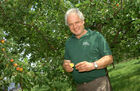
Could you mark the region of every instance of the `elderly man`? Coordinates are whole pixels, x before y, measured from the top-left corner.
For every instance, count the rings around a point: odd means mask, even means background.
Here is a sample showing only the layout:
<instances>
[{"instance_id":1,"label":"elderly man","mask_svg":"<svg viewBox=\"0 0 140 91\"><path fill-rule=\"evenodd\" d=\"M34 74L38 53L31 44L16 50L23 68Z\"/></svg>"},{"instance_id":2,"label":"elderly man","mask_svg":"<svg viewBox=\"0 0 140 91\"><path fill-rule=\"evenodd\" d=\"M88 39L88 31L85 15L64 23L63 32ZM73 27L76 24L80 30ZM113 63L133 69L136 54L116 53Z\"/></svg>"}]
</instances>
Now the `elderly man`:
<instances>
[{"instance_id":1,"label":"elderly man","mask_svg":"<svg viewBox=\"0 0 140 91\"><path fill-rule=\"evenodd\" d=\"M110 85L109 80L106 76L105 68L114 61L113 60L112 54L108 45L105 39L100 33L96 31L92 31L89 29L85 29L84 24L84 17L82 13L76 8L72 8L67 11L65 15L65 22L68 26L72 34L72 36L71 37L67 39L65 47L65 57L64 61L63 66L66 72L71 72L74 79L77 84L77 91L110 91ZM74 67L70 64L74 63Z\"/></svg>"}]
</instances>

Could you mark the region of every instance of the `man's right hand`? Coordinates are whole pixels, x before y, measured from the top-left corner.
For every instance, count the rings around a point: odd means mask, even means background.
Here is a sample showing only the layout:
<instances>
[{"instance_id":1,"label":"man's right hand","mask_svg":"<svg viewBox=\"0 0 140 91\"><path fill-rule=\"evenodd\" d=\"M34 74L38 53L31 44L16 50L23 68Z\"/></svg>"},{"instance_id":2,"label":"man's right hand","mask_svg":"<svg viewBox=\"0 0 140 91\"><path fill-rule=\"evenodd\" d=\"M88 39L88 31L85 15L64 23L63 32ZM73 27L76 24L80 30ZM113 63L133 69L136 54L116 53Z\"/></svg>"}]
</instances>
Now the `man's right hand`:
<instances>
[{"instance_id":1,"label":"man's right hand","mask_svg":"<svg viewBox=\"0 0 140 91\"><path fill-rule=\"evenodd\" d=\"M64 60L63 66L66 72L72 72L73 70L74 69L70 66L71 60Z\"/></svg>"}]
</instances>

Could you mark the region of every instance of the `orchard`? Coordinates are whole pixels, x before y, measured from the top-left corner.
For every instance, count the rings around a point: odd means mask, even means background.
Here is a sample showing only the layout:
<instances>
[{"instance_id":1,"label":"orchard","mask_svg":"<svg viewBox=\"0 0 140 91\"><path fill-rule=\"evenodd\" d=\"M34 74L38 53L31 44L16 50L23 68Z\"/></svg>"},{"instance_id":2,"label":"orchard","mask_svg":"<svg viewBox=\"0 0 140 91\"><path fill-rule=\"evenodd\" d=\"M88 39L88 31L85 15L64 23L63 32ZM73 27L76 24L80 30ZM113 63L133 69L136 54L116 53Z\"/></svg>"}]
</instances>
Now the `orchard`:
<instances>
[{"instance_id":1,"label":"orchard","mask_svg":"<svg viewBox=\"0 0 140 91\"><path fill-rule=\"evenodd\" d=\"M139 57L140 53L140 1L138 0L1 0L0 3L0 90L4 88L6 90L10 83L14 82L16 85L20 84L21 89L30 91L34 86L46 86L46 91L65 91L68 89L72 91L74 90L74 84L75 84L71 78L71 74L66 73L63 69L62 65L64 56L64 48L66 39L71 35L69 28L65 25L64 16L67 9L75 7L80 9L84 13L85 19L85 28L90 28L90 29L98 31L104 35L110 46L114 57L114 63L116 64L122 61L127 61L128 59L135 58ZM72 68L75 64L71 64Z\"/></svg>"}]
</instances>

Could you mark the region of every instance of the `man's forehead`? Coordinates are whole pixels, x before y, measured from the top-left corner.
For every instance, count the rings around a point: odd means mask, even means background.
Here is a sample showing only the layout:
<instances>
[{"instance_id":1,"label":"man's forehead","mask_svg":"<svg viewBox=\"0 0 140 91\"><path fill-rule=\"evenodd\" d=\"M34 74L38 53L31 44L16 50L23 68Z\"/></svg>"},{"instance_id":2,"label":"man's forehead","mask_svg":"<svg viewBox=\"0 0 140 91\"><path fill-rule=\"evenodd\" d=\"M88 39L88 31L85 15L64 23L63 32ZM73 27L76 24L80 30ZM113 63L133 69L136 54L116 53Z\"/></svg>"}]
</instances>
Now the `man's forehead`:
<instances>
[{"instance_id":1,"label":"man's forehead","mask_svg":"<svg viewBox=\"0 0 140 91\"><path fill-rule=\"evenodd\" d=\"M68 15L67 20L73 19L76 20L74 19L78 20L81 20L77 14L76 13L72 13Z\"/></svg>"},{"instance_id":2,"label":"man's forehead","mask_svg":"<svg viewBox=\"0 0 140 91\"><path fill-rule=\"evenodd\" d=\"M69 17L73 16L77 16L77 17L79 16L75 13L71 13L67 16Z\"/></svg>"}]
</instances>

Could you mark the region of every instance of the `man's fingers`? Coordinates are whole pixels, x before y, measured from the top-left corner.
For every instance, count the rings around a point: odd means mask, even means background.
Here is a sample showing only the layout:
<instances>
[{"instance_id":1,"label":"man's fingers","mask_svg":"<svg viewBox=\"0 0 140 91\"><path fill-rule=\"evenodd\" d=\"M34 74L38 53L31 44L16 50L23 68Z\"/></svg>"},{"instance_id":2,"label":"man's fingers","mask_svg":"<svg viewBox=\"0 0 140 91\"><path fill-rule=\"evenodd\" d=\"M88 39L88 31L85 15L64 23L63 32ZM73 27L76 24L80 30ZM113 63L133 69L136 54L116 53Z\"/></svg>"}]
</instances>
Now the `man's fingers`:
<instances>
[{"instance_id":1,"label":"man's fingers","mask_svg":"<svg viewBox=\"0 0 140 91\"><path fill-rule=\"evenodd\" d=\"M72 72L73 70L73 68L70 68L66 69L66 72Z\"/></svg>"},{"instance_id":2,"label":"man's fingers","mask_svg":"<svg viewBox=\"0 0 140 91\"><path fill-rule=\"evenodd\" d=\"M70 63L72 61L70 60L64 60L64 63Z\"/></svg>"},{"instance_id":3,"label":"man's fingers","mask_svg":"<svg viewBox=\"0 0 140 91\"><path fill-rule=\"evenodd\" d=\"M71 68L70 65L66 65L65 68L66 71L68 72L72 72L73 70L72 66Z\"/></svg>"},{"instance_id":4,"label":"man's fingers","mask_svg":"<svg viewBox=\"0 0 140 91\"><path fill-rule=\"evenodd\" d=\"M86 61L82 61L84 62L81 62L75 65L76 69L84 68L86 64Z\"/></svg>"},{"instance_id":5,"label":"man's fingers","mask_svg":"<svg viewBox=\"0 0 140 91\"><path fill-rule=\"evenodd\" d=\"M77 64L76 63L75 67L78 67L84 64L86 62L81 62Z\"/></svg>"},{"instance_id":6,"label":"man's fingers","mask_svg":"<svg viewBox=\"0 0 140 91\"><path fill-rule=\"evenodd\" d=\"M69 60L64 60L63 66L65 66L63 67L69 66L69 65L71 61Z\"/></svg>"}]
</instances>

